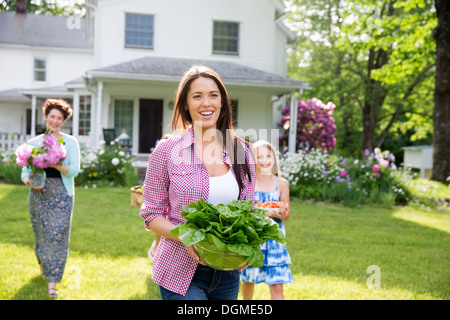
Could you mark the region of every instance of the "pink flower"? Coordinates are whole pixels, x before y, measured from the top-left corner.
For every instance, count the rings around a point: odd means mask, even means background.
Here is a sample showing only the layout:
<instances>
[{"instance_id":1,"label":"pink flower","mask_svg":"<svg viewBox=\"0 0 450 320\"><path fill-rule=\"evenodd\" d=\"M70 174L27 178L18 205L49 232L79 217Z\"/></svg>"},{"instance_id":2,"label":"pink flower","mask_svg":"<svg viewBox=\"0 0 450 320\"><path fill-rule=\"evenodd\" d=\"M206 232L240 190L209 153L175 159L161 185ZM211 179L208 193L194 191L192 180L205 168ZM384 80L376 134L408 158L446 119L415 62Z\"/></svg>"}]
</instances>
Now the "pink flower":
<instances>
[{"instance_id":1,"label":"pink flower","mask_svg":"<svg viewBox=\"0 0 450 320\"><path fill-rule=\"evenodd\" d=\"M33 161L32 163L36 168L43 169L48 167L48 165L46 162L45 154L37 154L34 158L33 156Z\"/></svg>"},{"instance_id":2,"label":"pink flower","mask_svg":"<svg viewBox=\"0 0 450 320\"><path fill-rule=\"evenodd\" d=\"M347 171L345 170L343 171L341 171L340 174L341 177L345 177L347 175Z\"/></svg>"},{"instance_id":3,"label":"pink flower","mask_svg":"<svg viewBox=\"0 0 450 320\"><path fill-rule=\"evenodd\" d=\"M58 162L61 160L65 159L67 155L67 151L64 145L60 143L56 143L53 147L52 149L55 153L57 158L58 158Z\"/></svg>"},{"instance_id":4,"label":"pink flower","mask_svg":"<svg viewBox=\"0 0 450 320\"><path fill-rule=\"evenodd\" d=\"M48 152L44 154L46 162L49 164L47 165L54 165L58 163L59 162L59 158L57 154L54 149L50 149L47 151Z\"/></svg>"},{"instance_id":5,"label":"pink flower","mask_svg":"<svg viewBox=\"0 0 450 320\"><path fill-rule=\"evenodd\" d=\"M374 174L376 178L380 178L381 176L379 172L374 172Z\"/></svg>"},{"instance_id":6,"label":"pink flower","mask_svg":"<svg viewBox=\"0 0 450 320\"><path fill-rule=\"evenodd\" d=\"M43 139L41 143L41 147L45 148L43 149L48 149L53 147L57 142L57 139L54 134L50 133L52 134L45 134Z\"/></svg>"},{"instance_id":7,"label":"pink flower","mask_svg":"<svg viewBox=\"0 0 450 320\"><path fill-rule=\"evenodd\" d=\"M20 145L16 150L15 154L16 156L16 163L21 166L28 166L29 164L27 160L28 160L28 158L32 156L33 148L32 146L25 143L25 144Z\"/></svg>"},{"instance_id":8,"label":"pink flower","mask_svg":"<svg viewBox=\"0 0 450 320\"><path fill-rule=\"evenodd\" d=\"M377 165L373 165L372 169L374 172L378 172L380 169L381 168Z\"/></svg>"},{"instance_id":9,"label":"pink flower","mask_svg":"<svg viewBox=\"0 0 450 320\"><path fill-rule=\"evenodd\" d=\"M380 165L384 167L388 167L389 165L389 161L385 160L381 160L380 163Z\"/></svg>"},{"instance_id":10,"label":"pink flower","mask_svg":"<svg viewBox=\"0 0 450 320\"><path fill-rule=\"evenodd\" d=\"M35 148L31 145L25 144L20 145L16 150L16 164L23 166L33 166L39 169L43 169L48 167L50 165L54 165L59 163L66 158L67 154L67 150L63 144L59 142L53 134L45 134L43 139L40 144L40 148ZM28 159L32 159L29 164ZM36 155L32 156L34 152Z\"/></svg>"}]
</instances>

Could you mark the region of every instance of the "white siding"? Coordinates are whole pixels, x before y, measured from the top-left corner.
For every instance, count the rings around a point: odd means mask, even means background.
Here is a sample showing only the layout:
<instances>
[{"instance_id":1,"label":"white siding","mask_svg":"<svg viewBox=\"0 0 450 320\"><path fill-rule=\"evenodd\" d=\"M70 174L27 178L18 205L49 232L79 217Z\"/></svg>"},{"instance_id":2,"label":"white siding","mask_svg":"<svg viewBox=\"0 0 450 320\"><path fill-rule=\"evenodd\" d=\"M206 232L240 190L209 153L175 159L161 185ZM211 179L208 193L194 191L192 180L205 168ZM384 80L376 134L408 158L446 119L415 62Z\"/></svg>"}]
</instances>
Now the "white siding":
<instances>
[{"instance_id":1,"label":"white siding","mask_svg":"<svg viewBox=\"0 0 450 320\"><path fill-rule=\"evenodd\" d=\"M28 103L22 103L7 101L5 102L0 102L0 133L7 133L9 132L17 134L26 134L26 109L30 108Z\"/></svg>"},{"instance_id":2,"label":"white siding","mask_svg":"<svg viewBox=\"0 0 450 320\"><path fill-rule=\"evenodd\" d=\"M160 1L156 0L128 0L124 6L124 1L104 0L99 2L96 17L96 36L95 43L96 67L102 67L135 59L145 56L158 56L215 60L225 60L271 72L280 73L280 63L274 60L282 58L276 52L280 50L277 46L281 43L275 40L277 36L286 37L281 33L276 34L275 7L271 1L253 0L199 0L195 1L175 0ZM125 28L125 12L154 15L154 49L145 49L125 48L124 44ZM212 53L213 20L240 22L240 33L239 56L215 54Z\"/></svg>"},{"instance_id":3,"label":"white siding","mask_svg":"<svg viewBox=\"0 0 450 320\"><path fill-rule=\"evenodd\" d=\"M286 74L287 44L287 40L285 35L282 29L278 27L276 27L276 39L274 47L274 49L275 59L274 57L275 67L274 72L285 76Z\"/></svg>"},{"instance_id":4,"label":"white siding","mask_svg":"<svg viewBox=\"0 0 450 320\"><path fill-rule=\"evenodd\" d=\"M28 89L41 87L62 86L66 82L82 76L85 71L94 67L93 52L73 52L76 50L61 50L49 48L36 48L4 46L0 50L0 91L15 88ZM34 81L34 57L45 57L47 61L47 78L45 82L39 81Z\"/></svg>"}]
</instances>

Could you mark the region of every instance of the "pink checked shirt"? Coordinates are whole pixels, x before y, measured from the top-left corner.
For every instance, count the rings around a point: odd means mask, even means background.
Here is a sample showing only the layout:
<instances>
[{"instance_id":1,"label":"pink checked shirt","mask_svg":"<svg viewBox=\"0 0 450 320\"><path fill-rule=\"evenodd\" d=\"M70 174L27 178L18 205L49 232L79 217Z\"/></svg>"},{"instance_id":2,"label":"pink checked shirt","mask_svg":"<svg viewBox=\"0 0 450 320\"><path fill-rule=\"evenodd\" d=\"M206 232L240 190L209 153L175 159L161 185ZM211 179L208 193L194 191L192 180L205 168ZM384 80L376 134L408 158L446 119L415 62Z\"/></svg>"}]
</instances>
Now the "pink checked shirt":
<instances>
[{"instance_id":1,"label":"pink checked shirt","mask_svg":"<svg viewBox=\"0 0 450 320\"><path fill-rule=\"evenodd\" d=\"M199 158L194 148L195 144L192 127L182 135L173 137L160 143L149 158L143 191L143 204L140 211L140 215L144 220L146 225L150 221L159 216L165 217L175 225L187 221L181 216L182 206L202 198L208 203L209 187L209 176L206 168ZM152 280L163 287L178 294L185 295L191 282L197 267L197 262L190 256L182 243L162 237L153 262L153 275ZM247 145L243 143L246 157L248 159L251 176L251 182L246 175L243 179L244 188L241 192L239 200L254 200L254 191L256 178L253 157ZM225 147L222 157L224 163L228 165L235 176L229 156Z\"/></svg>"}]
</instances>

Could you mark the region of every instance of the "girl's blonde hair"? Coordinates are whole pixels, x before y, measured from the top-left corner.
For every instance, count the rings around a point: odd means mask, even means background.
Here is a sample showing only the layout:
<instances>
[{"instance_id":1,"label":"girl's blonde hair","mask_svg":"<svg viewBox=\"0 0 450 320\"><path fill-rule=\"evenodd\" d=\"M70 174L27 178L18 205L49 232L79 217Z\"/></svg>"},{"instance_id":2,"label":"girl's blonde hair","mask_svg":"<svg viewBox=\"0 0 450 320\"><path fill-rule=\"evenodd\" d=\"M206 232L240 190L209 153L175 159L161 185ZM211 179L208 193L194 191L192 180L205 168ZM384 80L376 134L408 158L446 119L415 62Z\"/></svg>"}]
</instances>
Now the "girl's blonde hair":
<instances>
[{"instance_id":1,"label":"girl's blonde hair","mask_svg":"<svg viewBox=\"0 0 450 320\"><path fill-rule=\"evenodd\" d=\"M252 144L252 147L254 151L255 157L257 157L257 149L261 147L267 147L271 152L274 159L274 162L272 168L272 173L277 176L281 176L281 171L279 165L279 161L276 149L268 142L263 140L258 140Z\"/></svg>"}]
</instances>

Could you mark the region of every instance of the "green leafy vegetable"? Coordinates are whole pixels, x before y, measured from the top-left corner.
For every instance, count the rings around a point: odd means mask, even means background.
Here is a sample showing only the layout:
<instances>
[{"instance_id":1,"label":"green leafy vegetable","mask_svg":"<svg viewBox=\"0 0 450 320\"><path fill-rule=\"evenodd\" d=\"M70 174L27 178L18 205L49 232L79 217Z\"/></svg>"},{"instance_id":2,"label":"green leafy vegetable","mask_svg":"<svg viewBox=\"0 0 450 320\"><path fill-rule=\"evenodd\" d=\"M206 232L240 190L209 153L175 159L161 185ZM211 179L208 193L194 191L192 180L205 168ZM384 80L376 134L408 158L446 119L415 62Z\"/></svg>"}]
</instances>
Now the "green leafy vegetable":
<instances>
[{"instance_id":1,"label":"green leafy vegetable","mask_svg":"<svg viewBox=\"0 0 450 320\"><path fill-rule=\"evenodd\" d=\"M221 204L214 206L206 202L203 198L199 200L191 203L187 206L183 205L183 210L181 214L187 221L180 224L171 231L172 236L179 236L180 240L187 246L202 242L203 246L213 247L222 252L227 253L236 253L248 260L249 264L255 267L263 267L263 255L260 249L260 245L270 239L285 244L285 238L282 232L278 229L278 225L271 219L264 215L263 209L254 208L251 200L240 201L234 200L227 205ZM220 259L219 255L216 259Z\"/></svg>"}]
</instances>

